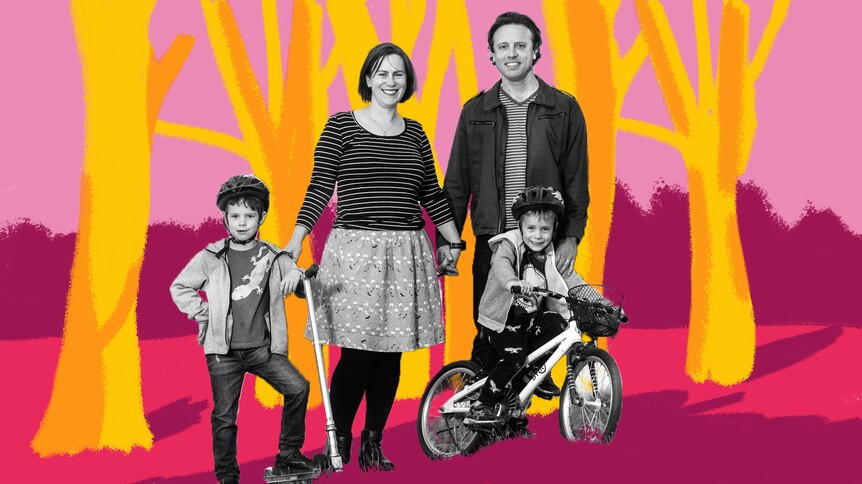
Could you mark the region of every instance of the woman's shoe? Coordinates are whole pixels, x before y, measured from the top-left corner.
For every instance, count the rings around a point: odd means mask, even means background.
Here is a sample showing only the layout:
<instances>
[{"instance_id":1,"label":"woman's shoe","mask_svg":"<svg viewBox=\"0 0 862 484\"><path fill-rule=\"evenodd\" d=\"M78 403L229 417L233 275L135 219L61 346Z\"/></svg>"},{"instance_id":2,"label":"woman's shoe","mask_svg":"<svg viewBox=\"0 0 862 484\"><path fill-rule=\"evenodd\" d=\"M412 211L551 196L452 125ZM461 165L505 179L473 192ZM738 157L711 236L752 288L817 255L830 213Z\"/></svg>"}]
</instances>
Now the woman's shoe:
<instances>
[{"instance_id":1,"label":"woman's shoe","mask_svg":"<svg viewBox=\"0 0 862 484\"><path fill-rule=\"evenodd\" d=\"M350 459L351 450L352 444L352 435L349 435L345 437L340 436L336 436L336 443L338 451L342 459L342 462L345 464L349 463Z\"/></svg>"},{"instance_id":2,"label":"woman's shoe","mask_svg":"<svg viewBox=\"0 0 862 484\"><path fill-rule=\"evenodd\" d=\"M340 436L336 435L336 444L339 455L343 466L349 463L352 443L352 435L344 436ZM325 453L319 455L322 461L321 470L328 471L332 471L331 460L331 451L327 442Z\"/></svg>"},{"instance_id":3,"label":"woman's shoe","mask_svg":"<svg viewBox=\"0 0 862 484\"><path fill-rule=\"evenodd\" d=\"M394 469L394 465L382 452L381 446L382 440L382 432L370 430L363 430L361 434L361 445L359 453L359 461L360 469L364 472L370 470L390 471Z\"/></svg>"}]
</instances>

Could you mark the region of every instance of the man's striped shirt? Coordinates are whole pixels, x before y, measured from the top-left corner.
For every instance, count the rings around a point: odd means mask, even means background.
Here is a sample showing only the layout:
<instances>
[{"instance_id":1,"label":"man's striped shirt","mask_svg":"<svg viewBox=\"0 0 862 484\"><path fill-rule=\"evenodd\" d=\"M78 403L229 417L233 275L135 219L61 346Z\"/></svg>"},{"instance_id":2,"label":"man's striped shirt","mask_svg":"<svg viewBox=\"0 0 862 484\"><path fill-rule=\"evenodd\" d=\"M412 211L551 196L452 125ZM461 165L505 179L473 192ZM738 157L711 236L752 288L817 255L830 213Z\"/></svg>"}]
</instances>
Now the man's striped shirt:
<instances>
[{"instance_id":1,"label":"man's striped shirt","mask_svg":"<svg viewBox=\"0 0 862 484\"><path fill-rule=\"evenodd\" d=\"M525 188L526 180L527 146L527 137L526 124L529 105L536 98L537 91L519 104L501 88L499 92L499 98L506 111L507 125L507 137L504 166L506 211L505 216L505 230L517 229L517 223L514 219L510 210L512 202L518 193Z\"/></svg>"}]
</instances>

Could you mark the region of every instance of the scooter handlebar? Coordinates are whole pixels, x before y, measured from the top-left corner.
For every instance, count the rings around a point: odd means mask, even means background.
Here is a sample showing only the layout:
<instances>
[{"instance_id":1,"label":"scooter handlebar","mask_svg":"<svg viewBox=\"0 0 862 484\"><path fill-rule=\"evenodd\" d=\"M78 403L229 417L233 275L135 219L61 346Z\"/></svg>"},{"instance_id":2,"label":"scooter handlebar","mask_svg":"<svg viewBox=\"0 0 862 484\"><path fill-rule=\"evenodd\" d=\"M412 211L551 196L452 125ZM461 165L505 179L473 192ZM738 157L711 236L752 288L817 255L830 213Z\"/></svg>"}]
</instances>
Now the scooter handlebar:
<instances>
[{"instance_id":1,"label":"scooter handlebar","mask_svg":"<svg viewBox=\"0 0 862 484\"><path fill-rule=\"evenodd\" d=\"M316 277L315 276L319 270L319 266L316 264L312 264L308 269L304 271L304 276L306 279L310 279L314 277Z\"/></svg>"}]
</instances>

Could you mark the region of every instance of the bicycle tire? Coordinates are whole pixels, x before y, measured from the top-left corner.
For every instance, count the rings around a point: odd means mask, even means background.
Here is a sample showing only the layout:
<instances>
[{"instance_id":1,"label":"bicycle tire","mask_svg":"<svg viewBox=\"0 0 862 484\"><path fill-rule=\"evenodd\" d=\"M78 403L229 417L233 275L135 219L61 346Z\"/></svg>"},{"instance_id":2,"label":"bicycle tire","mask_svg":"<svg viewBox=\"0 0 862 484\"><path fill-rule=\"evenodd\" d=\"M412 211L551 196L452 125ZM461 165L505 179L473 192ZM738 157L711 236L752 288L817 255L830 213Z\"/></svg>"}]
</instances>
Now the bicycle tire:
<instances>
[{"instance_id":1,"label":"bicycle tire","mask_svg":"<svg viewBox=\"0 0 862 484\"><path fill-rule=\"evenodd\" d=\"M622 409L622 381L618 366L610 354L599 348L589 348L582 353L582 358L573 370L567 374L560 398L559 422L562 436L572 442L582 441L610 443L616 431Z\"/></svg>"},{"instance_id":2,"label":"bicycle tire","mask_svg":"<svg viewBox=\"0 0 862 484\"><path fill-rule=\"evenodd\" d=\"M464 387L466 382L481 372L479 365L471 361L457 361L444 366L431 380L427 386L420 402L417 420L417 431L421 448L426 455L433 459L444 459L459 455L467 455L476 450L481 443L481 435L463 424L463 415L448 417L439 414L439 408L455 393ZM468 397L470 402L478 398L478 390Z\"/></svg>"}]
</instances>

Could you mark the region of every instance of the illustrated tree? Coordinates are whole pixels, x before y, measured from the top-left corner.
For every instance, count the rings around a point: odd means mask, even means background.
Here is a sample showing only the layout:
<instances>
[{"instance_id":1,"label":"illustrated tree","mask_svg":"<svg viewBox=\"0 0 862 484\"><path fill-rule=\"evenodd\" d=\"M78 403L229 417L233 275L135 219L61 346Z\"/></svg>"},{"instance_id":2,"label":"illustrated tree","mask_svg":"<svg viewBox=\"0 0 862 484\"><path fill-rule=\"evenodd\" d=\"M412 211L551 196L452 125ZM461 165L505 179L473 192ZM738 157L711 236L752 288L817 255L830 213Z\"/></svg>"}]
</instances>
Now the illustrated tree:
<instances>
[{"instance_id":1,"label":"illustrated tree","mask_svg":"<svg viewBox=\"0 0 862 484\"><path fill-rule=\"evenodd\" d=\"M756 129L755 83L763 69L775 39L789 9L789 0L777 0L774 4L761 40L753 59L748 58L750 13L748 4L738 0L725 0L722 9L716 73L714 77L706 0L694 0L693 5L697 50L698 93L696 98L681 57L680 50L660 0L636 0L636 9L653 67L673 125L673 131L651 123L626 119L621 122L621 129L665 143L681 152L688 175L692 261L690 322L686 366L686 373L697 382L709 380L725 385L741 382L749 376L753 368L755 347L755 322L737 216L737 182L746 169Z\"/></svg>"},{"instance_id":2,"label":"illustrated tree","mask_svg":"<svg viewBox=\"0 0 862 484\"><path fill-rule=\"evenodd\" d=\"M326 86L320 78L320 67L322 8L312 0L295 0L292 7L290 39L286 69L282 65L282 39L275 0L262 0L267 67L267 100L252 68L247 49L229 2L225 0L201 0L203 14L214 57L241 133L241 138L201 127L186 125L159 120L156 125L156 133L168 137L181 138L219 148L234 154L247 161L252 171L268 185L271 191L271 202L266 224L261 227L261 237L283 246L290 237L305 193L301 188L309 180L313 164L314 143L327 118L327 101ZM315 374L314 350L304 338L306 307L304 301L294 297L285 300L288 319L289 353L292 361L303 374ZM262 380L256 379L256 396L266 408L282 403L282 396ZM311 262L311 249L307 239L299 265L308 266ZM311 391L309 405L317 405L321 399L319 391ZM316 379L310 379L313 388L319 388Z\"/></svg>"},{"instance_id":3,"label":"illustrated tree","mask_svg":"<svg viewBox=\"0 0 862 484\"><path fill-rule=\"evenodd\" d=\"M646 60L647 50L642 34L638 34L626 53L622 54L614 33L614 24L621 0L588 0L572 3L561 0L544 0L543 5L549 41L554 53L553 61L556 86L574 94L583 110L587 121L589 166L590 204L588 208L588 226L579 248L576 264L578 272L590 283L603 284L605 257L610 234L616 185L616 143L623 102L634 77ZM556 403L534 399L533 411L547 413L553 410ZM558 381L564 377L566 369L565 364L559 364L553 369Z\"/></svg>"},{"instance_id":4,"label":"illustrated tree","mask_svg":"<svg viewBox=\"0 0 862 484\"><path fill-rule=\"evenodd\" d=\"M555 54L553 58L556 85L574 95L585 113L589 139L589 156L590 204L588 210L588 229L580 244L576 265L580 274L590 283L601 284L604 278L605 256L610 234L616 183L616 140L623 102L634 77L646 59L647 51L643 36L639 33L626 53L622 55L614 33L614 25L621 0L587 0L570 4L562 0L545 0L543 4L549 39Z\"/></svg>"},{"instance_id":5,"label":"illustrated tree","mask_svg":"<svg viewBox=\"0 0 862 484\"><path fill-rule=\"evenodd\" d=\"M61 348L51 398L31 447L41 456L78 453L86 449L114 449L128 452L134 447L151 448L153 437L144 415L141 388L140 353L137 334L136 305L139 277L148 227L150 192L150 153L156 117L165 96L194 44L193 37L178 35L163 57L157 61L148 37L148 23L156 1L131 2L122 9L107 9L102 1L73 0L70 7L82 68L86 126L80 214Z\"/></svg>"}]
</instances>

